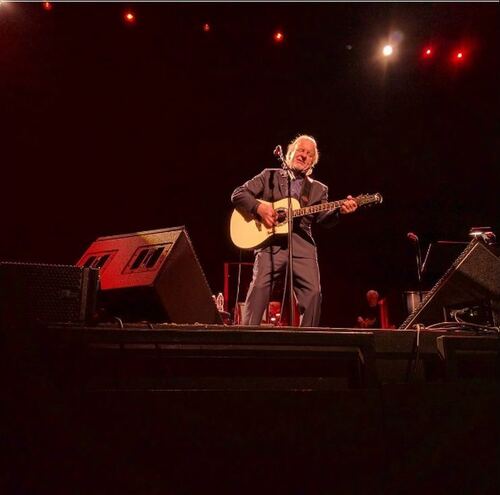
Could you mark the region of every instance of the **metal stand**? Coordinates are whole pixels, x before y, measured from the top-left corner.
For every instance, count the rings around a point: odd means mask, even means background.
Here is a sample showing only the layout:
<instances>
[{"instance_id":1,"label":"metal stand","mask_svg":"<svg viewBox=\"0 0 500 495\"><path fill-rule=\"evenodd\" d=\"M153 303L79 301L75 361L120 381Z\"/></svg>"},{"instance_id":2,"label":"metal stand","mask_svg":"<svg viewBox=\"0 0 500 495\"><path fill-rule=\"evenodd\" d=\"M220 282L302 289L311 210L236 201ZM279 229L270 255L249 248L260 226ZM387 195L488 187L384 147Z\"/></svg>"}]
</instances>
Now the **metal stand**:
<instances>
[{"instance_id":1,"label":"metal stand","mask_svg":"<svg viewBox=\"0 0 500 495\"><path fill-rule=\"evenodd\" d=\"M422 299L422 261L420 243L417 239L416 246L416 260L417 268L418 288L420 300Z\"/></svg>"},{"instance_id":2,"label":"metal stand","mask_svg":"<svg viewBox=\"0 0 500 495\"><path fill-rule=\"evenodd\" d=\"M283 170L287 171L288 197L287 217L288 229L288 282L289 302L290 314L289 323L292 327L295 320L295 314L293 282L293 213L292 202L291 185L292 181L295 177L293 172L286 162L280 145L275 150L274 154L281 162Z\"/></svg>"},{"instance_id":3,"label":"metal stand","mask_svg":"<svg viewBox=\"0 0 500 495\"><path fill-rule=\"evenodd\" d=\"M288 179L288 207L287 211L288 233L288 281L289 301L290 315L289 322L290 326L293 326L295 320L294 293L293 286L294 288L293 279L293 215L291 189L291 184L293 176L293 173L287 165L285 169L287 171Z\"/></svg>"},{"instance_id":4,"label":"metal stand","mask_svg":"<svg viewBox=\"0 0 500 495\"><path fill-rule=\"evenodd\" d=\"M416 234L412 233L408 233L408 238L415 243L416 260L417 274L418 288L418 292L420 300L421 302L422 298L422 281L423 283L422 277L423 271L424 265L423 267L421 252L420 243L419 239ZM427 255L426 258L427 261ZM428 256L428 251L427 254Z\"/></svg>"}]
</instances>

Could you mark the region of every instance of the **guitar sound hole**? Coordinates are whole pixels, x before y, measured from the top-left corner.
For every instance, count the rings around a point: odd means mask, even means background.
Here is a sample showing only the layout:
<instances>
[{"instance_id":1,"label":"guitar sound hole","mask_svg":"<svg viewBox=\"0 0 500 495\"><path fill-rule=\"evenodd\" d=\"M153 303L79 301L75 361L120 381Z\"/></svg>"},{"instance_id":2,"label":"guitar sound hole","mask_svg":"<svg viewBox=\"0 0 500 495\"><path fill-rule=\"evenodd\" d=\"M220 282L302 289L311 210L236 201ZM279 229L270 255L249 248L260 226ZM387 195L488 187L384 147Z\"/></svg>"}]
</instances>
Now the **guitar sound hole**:
<instances>
[{"instance_id":1,"label":"guitar sound hole","mask_svg":"<svg viewBox=\"0 0 500 495\"><path fill-rule=\"evenodd\" d=\"M286 221L287 221L287 217L286 210L282 209L278 209L277 211L276 209L277 215L277 219L278 223L282 223Z\"/></svg>"}]
</instances>

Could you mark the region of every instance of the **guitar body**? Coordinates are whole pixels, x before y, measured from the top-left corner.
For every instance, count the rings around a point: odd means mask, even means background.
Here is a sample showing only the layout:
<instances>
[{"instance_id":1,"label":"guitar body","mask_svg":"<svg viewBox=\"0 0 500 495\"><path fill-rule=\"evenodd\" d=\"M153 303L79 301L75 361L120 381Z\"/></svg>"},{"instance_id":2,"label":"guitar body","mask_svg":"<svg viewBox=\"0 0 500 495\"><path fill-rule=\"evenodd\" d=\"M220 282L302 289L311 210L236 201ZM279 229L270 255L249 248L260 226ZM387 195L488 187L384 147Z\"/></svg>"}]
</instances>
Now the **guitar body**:
<instances>
[{"instance_id":1,"label":"guitar body","mask_svg":"<svg viewBox=\"0 0 500 495\"><path fill-rule=\"evenodd\" d=\"M256 218L250 217L246 217L236 210L233 211L230 221L230 235L234 244L241 249L255 249L264 246L270 239L276 235L286 235L288 231L287 211L288 207L288 198L284 198L271 204L278 214L278 224L272 228L268 228ZM292 210L296 210L300 208L299 200L292 198ZM258 201L262 203L270 203L260 200Z\"/></svg>"}]
</instances>

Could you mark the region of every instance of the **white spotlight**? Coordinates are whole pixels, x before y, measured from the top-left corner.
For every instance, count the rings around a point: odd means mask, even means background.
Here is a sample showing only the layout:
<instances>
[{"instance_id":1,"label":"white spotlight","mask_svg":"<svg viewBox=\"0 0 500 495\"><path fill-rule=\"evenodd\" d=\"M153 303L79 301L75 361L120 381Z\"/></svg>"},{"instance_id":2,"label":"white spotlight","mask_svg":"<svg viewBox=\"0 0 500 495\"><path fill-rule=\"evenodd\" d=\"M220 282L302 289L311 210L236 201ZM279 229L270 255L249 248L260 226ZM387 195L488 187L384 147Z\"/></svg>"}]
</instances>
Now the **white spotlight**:
<instances>
[{"instance_id":1,"label":"white spotlight","mask_svg":"<svg viewBox=\"0 0 500 495\"><path fill-rule=\"evenodd\" d=\"M385 45L383 48L382 52L385 57L386 57L390 56L393 52L393 47L390 45Z\"/></svg>"}]
</instances>

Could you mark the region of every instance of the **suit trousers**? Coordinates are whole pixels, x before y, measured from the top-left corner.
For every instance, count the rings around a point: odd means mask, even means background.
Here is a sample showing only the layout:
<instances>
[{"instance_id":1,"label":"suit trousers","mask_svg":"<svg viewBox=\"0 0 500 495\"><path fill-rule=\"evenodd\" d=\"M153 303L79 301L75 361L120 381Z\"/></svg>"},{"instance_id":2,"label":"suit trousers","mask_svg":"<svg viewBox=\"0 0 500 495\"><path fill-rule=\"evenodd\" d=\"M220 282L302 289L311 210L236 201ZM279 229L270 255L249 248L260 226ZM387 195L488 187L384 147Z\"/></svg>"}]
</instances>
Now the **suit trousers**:
<instances>
[{"instance_id":1,"label":"suit trousers","mask_svg":"<svg viewBox=\"0 0 500 495\"><path fill-rule=\"evenodd\" d=\"M253 276L246 298L242 321L242 325L259 325L270 298L273 284L285 272L288 262L288 249L279 249L273 253L271 248L257 252L254 263ZM293 274L294 290L298 303L301 327L317 327L319 324L321 308L321 297L320 276L317 258L293 257Z\"/></svg>"}]
</instances>

